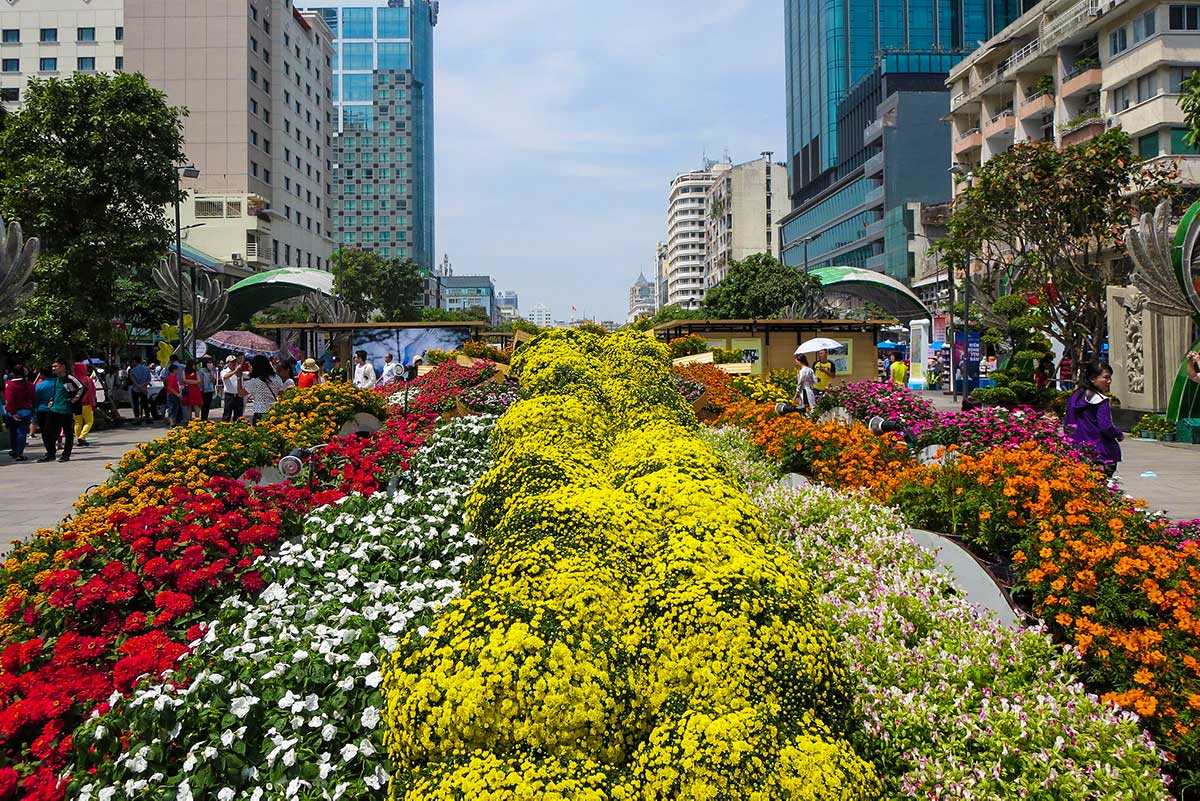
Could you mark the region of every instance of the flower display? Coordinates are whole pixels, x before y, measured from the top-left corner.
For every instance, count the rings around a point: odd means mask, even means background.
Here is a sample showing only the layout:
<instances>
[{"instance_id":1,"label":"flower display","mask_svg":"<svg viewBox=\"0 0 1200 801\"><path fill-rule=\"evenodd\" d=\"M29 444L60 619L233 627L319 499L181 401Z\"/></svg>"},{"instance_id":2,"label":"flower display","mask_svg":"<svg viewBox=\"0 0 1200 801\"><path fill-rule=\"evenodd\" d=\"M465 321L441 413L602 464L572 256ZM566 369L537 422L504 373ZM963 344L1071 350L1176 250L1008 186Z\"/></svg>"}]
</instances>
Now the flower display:
<instances>
[{"instance_id":1,"label":"flower display","mask_svg":"<svg viewBox=\"0 0 1200 801\"><path fill-rule=\"evenodd\" d=\"M732 376L719 368L711 364L695 364L673 367L671 372L673 376L681 380L700 383L705 389L703 410L716 414L724 412L727 407L745 398L734 386Z\"/></svg>"},{"instance_id":2,"label":"flower display","mask_svg":"<svg viewBox=\"0 0 1200 801\"><path fill-rule=\"evenodd\" d=\"M1162 755L1132 716L1088 694L1077 678L1083 667L1076 653L1055 646L1043 629L1011 628L981 616L956 592L949 575L907 535L907 526L897 513L860 496L819 487L783 488L762 483L762 460L753 453L748 435L729 428L706 436L732 464L747 465L753 496L774 535L788 546L815 580L820 600L849 656L856 703L865 723L860 746L883 772L886 798L1021 799L1042 795L1056 799L1169 799L1162 771Z\"/></svg>"},{"instance_id":3,"label":"flower display","mask_svg":"<svg viewBox=\"0 0 1200 801\"><path fill-rule=\"evenodd\" d=\"M875 798L879 789L874 770L846 740L852 727L845 670L830 635L822 626L807 578L768 538L760 517L725 465L697 438L691 406L671 387L664 348L642 333L624 332L602 338L589 332L555 331L540 335L513 356L513 370L532 399L520 401L501 419L492 438L498 457L466 500L467 522L487 547L462 594L435 618L427 634L409 631L384 667L386 742L396 770L390 789L394 798L537 797L548 787L575 798Z\"/></svg>"},{"instance_id":4,"label":"flower display","mask_svg":"<svg viewBox=\"0 0 1200 801\"><path fill-rule=\"evenodd\" d=\"M788 401L793 397L794 389L794 382L791 390L785 390L773 383L749 375L741 375L732 377L732 384L744 397L754 402L772 404L782 401Z\"/></svg>"},{"instance_id":5,"label":"flower display","mask_svg":"<svg viewBox=\"0 0 1200 801\"><path fill-rule=\"evenodd\" d=\"M413 457L414 469L396 495L352 496L316 511L305 521L303 533L253 565L267 587L255 597L228 597L206 623L173 675L145 680L129 697L116 700L111 710L88 723L76 738L89 744L85 766L95 770L77 786L78 798L154 798L190 794L195 798L254 797L367 798L377 796L389 779L382 737L379 657L394 648L402 632L430 625L434 612L455 596L479 543L463 525L463 503L470 486L488 465L487 435L494 418L477 417L456 421L439 430Z\"/></svg>"},{"instance_id":6,"label":"flower display","mask_svg":"<svg viewBox=\"0 0 1200 801\"><path fill-rule=\"evenodd\" d=\"M823 413L838 407L843 408L856 420L868 420L876 416L889 420L901 421L910 426L933 421L936 415L934 408L930 402L907 389L892 382L863 381L837 384L822 392L816 404L816 412Z\"/></svg>"},{"instance_id":7,"label":"flower display","mask_svg":"<svg viewBox=\"0 0 1200 801\"><path fill-rule=\"evenodd\" d=\"M472 412L502 415L510 407L520 399L520 391L519 384L513 380L502 382L486 382L464 389L458 397L463 406Z\"/></svg>"},{"instance_id":8,"label":"flower display","mask_svg":"<svg viewBox=\"0 0 1200 801\"><path fill-rule=\"evenodd\" d=\"M441 414L454 410L458 398L464 390L495 378L499 372L493 362L479 362L471 366L463 366L451 360L441 363L432 371L409 382L406 388L392 393L386 401L392 408L398 410L406 407L410 414ZM407 404L404 398L407 393Z\"/></svg>"}]
</instances>

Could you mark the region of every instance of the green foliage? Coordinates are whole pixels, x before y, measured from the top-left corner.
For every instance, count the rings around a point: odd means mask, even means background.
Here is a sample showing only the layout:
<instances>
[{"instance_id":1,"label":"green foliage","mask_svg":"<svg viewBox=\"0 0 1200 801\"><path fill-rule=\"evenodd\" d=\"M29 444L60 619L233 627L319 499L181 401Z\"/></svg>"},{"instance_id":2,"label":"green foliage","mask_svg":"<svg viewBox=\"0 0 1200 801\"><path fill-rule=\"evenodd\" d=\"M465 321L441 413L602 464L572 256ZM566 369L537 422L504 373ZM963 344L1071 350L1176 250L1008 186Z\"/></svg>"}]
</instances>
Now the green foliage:
<instances>
[{"instance_id":1,"label":"green foliage","mask_svg":"<svg viewBox=\"0 0 1200 801\"><path fill-rule=\"evenodd\" d=\"M701 311L706 317L718 319L751 319L766 318L783 313L797 313L803 316L815 316L823 306L824 292L820 280L813 275L786 266L768 254L755 254L731 264L724 280L707 291Z\"/></svg>"},{"instance_id":2,"label":"green foliage","mask_svg":"<svg viewBox=\"0 0 1200 801\"><path fill-rule=\"evenodd\" d=\"M669 352L672 359L688 356L697 355L704 353L709 349L707 342L703 337L693 333L686 336L673 339L668 343Z\"/></svg>"},{"instance_id":3,"label":"green foliage","mask_svg":"<svg viewBox=\"0 0 1200 801\"><path fill-rule=\"evenodd\" d=\"M19 220L27 235L41 238L43 255L33 275L39 286L11 327L0 333L0 338L14 349L42 360L60 349L78 350L108 341L114 317L150 327L168 316L155 307L150 271L166 252L172 235L163 208L176 200L174 167L184 160L181 110L168 106L164 94L150 87L141 75L77 73L66 79L31 79L22 109L7 115L0 136L0 211L7 220Z\"/></svg>"},{"instance_id":4,"label":"green foliage","mask_svg":"<svg viewBox=\"0 0 1200 801\"><path fill-rule=\"evenodd\" d=\"M717 364L740 363L745 361L743 349L728 349L721 347L712 348L714 356L713 362Z\"/></svg>"},{"instance_id":5,"label":"green foliage","mask_svg":"<svg viewBox=\"0 0 1200 801\"><path fill-rule=\"evenodd\" d=\"M671 304L661 308L652 316L642 316L630 326L635 330L646 331L659 325L677 320L686 320L703 319L707 316L703 311L687 309L678 304Z\"/></svg>"},{"instance_id":6,"label":"green foliage","mask_svg":"<svg viewBox=\"0 0 1200 801\"><path fill-rule=\"evenodd\" d=\"M970 393L973 400L984 406L1012 406L1018 404L1018 395L1010 388L997 386L988 388L977 388Z\"/></svg>"},{"instance_id":7,"label":"green foliage","mask_svg":"<svg viewBox=\"0 0 1200 801\"><path fill-rule=\"evenodd\" d=\"M1176 428L1175 424L1162 415L1154 414L1145 414L1134 428L1134 430L1147 432L1147 433L1159 435L1175 433Z\"/></svg>"},{"instance_id":8,"label":"green foliage","mask_svg":"<svg viewBox=\"0 0 1200 801\"><path fill-rule=\"evenodd\" d=\"M1035 83L1033 89L1035 94L1049 94L1053 95L1055 92L1055 84L1054 77L1049 74L1041 76Z\"/></svg>"},{"instance_id":9,"label":"green foliage","mask_svg":"<svg viewBox=\"0 0 1200 801\"><path fill-rule=\"evenodd\" d=\"M363 319L369 319L374 312L374 321L396 322L423 319L419 303L424 288L424 279L417 265L413 261L382 257L373 251L341 248L335 252L332 259L335 291L349 307Z\"/></svg>"},{"instance_id":10,"label":"green foliage","mask_svg":"<svg viewBox=\"0 0 1200 801\"><path fill-rule=\"evenodd\" d=\"M1183 81L1180 98L1178 102L1183 111L1187 127L1186 142L1193 147L1200 147L1200 71L1194 71Z\"/></svg>"},{"instance_id":11,"label":"green foliage","mask_svg":"<svg viewBox=\"0 0 1200 801\"><path fill-rule=\"evenodd\" d=\"M449 310L428 307L420 309L419 320L423 322L473 322L486 321L490 319L488 312L483 307L473 306L463 310Z\"/></svg>"},{"instance_id":12,"label":"green foliage","mask_svg":"<svg viewBox=\"0 0 1200 801\"><path fill-rule=\"evenodd\" d=\"M1138 162L1127 134L1113 129L1087 142L1057 150L1050 142L1021 143L987 161L974 172L972 182L958 194L946 237L932 248L956 265L973 263L972 285L987 324L1004 330L1032 329L1063 342L1072 362L1081 365L1084 351L1099 352L1107 327L1106 286L1124 283L1123 267L1107 255L1122 248L1127 224L1136 214L1178 193L1174 166ZM1001 297L1023 295L1035 301L1024 313L1017 313L1018 298L996 307ZM1013 346L1009 352L1033 349Z\"/></svg>"}]
</instances>

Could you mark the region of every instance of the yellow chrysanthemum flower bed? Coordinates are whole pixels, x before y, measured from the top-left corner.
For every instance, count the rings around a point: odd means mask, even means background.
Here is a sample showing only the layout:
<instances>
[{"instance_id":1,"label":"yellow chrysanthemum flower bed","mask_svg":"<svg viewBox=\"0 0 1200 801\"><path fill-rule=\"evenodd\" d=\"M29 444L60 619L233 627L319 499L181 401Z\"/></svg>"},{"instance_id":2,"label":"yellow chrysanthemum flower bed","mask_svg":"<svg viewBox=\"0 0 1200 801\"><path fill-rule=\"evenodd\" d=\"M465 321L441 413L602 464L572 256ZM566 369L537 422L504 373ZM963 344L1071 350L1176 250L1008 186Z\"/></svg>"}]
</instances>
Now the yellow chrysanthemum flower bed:
<instances>
[{"instance_id":1,"label":"yellow chrysanthemum flower bed","mask_svg":"<svg viewBox=\"0 0 1200 801\"><path fill-rule=\"evenodd\" d=\"M513 370L532 397L513 406L494 429L495 462L467 500L468 523L487 546L461 596L441 612L427 634L411 633L385 665L387 740L395 768L392 799L838 799L876 799L881 791L874 769L851 749L846 670L819 618L813 593L792 557L771 543L762 520L721 459L696 435L695 413L671 385L666 349L646 334L631 332L601 337L580 331L556 331L541 335L513 356Z\"/></svg>"}]
</instances>

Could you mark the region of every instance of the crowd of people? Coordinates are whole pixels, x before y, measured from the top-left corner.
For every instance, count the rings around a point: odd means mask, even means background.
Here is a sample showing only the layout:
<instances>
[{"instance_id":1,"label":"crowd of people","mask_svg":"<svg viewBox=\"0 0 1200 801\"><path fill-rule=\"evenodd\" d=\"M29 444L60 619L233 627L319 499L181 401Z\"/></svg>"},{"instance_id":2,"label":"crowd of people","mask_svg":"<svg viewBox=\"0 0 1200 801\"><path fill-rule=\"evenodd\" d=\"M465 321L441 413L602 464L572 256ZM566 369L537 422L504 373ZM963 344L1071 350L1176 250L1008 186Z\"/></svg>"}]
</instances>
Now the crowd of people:
<instances>
[{"instance_id":1,"label":"crowd of people","mask_svg":"<svg viewBox=\"0 0 1200 801\"><path fill-rule=\"evenodd\" d=\"M260 355L229 354L218 364L211 356L165 363L134 358L117 375L117 385L128 393L133 423L142 426L165 422L168 428L185 425L194 420L209 420L219 403L222 421L231 422L244 417L255 423L290 388L308 388L332 381L352 381L357 387L372 388L414 379L423 360L419 358L407 367L396 363L391 353L385 355L382 370L377 372L364 350L356 352L352 372L346 371L337 355L322 360L306 357L295 359ZM36 462L69 462L76 447L89 447L89 436L96 422L97 390L94 372L87 362L72 362L62 357L44 369L30 370L20 363L9 370L4 382L2 416L9 441L8 455L16 461L28 461L26 451L31 437L39 436L45 452Z\"/></svg>"}]
</instances>

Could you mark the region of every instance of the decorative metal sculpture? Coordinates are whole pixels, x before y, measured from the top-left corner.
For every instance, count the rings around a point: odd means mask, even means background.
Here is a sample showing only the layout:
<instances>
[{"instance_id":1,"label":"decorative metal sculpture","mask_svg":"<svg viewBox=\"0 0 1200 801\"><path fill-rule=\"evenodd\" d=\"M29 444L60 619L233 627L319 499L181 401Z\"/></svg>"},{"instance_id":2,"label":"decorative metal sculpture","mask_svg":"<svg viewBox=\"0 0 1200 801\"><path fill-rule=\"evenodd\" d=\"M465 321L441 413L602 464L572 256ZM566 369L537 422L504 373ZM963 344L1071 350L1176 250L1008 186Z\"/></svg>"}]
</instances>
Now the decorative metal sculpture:
<instances>
[{"instance_id":1,"label":"decorative metal sculpture","mask_svg":"<svg viewBox=\"0 0 1200 801\"><path fill-rule=\"evenodd\" d=\"M37 286L30 280L40 252L40 240L35 237L24 239L20 223L13 221L5 228L3 219L0 217L0 325L10 322L20 304L33 293Z\"/></svg>"},{"instance_id":2,"label":"decorative metal sculpture","mask_svg":"<svg viewBox=\"0 0 1200 801\"><path fill-rule=\"evenodd\" d=\"M185 338L184 349L188 349L188 340L192 343L208 338L222 329L228 320L226 309L228 301L228 293L211 275L200 273L194 288L189 274L182 274L176 265L176 255L172 252L168 258L163 259L153 273L155 282L163 299L170 307L178 309L180 296L184 299L184 315L192 315L193 310L190 300L195 297L195 316L192 322L191 335ZM182 296L179 290L182 281Z\"/></svg>"},{"instance_id":3,"label":"decorative metal sculpture","mask_svg":"<svg viewBox=\"0 0 1200 801\"><path fill-rule=\"evenodd\" d=\"M1145 214L1128 232L1126 248L1134 266L1132 282L1146 297L1146 307L1165 316L1189 316L1200 326L1200 230L1200 202L1192 204L1184 214L1172 239L1170 231L1171 205L1169 201L1162 201L1153 215ZM1168 406L1167 417L1172 420L1183 418L1200 417L1200 385L1188 380L1187 372L1190 368L1185 359L1179 370ZM1200 349L1199 342L1192 349Z\"/></svg>"},{"instance_id":4,"label":"decorative metal sculpture","mask_svg":"<svg viewBox=\"0 0 1200 801\"><path fill-rule=\"evenodd\" d=\"M330 296L323 293L315 291L303 296L302 303L308 314L308 321L315 323L353 323L359 321L356 313L343 301L339 298ZM331 348L336 350L351 341L353 332L349 330L335 330L331 335Z\"/></svg>"}]
</instances>

